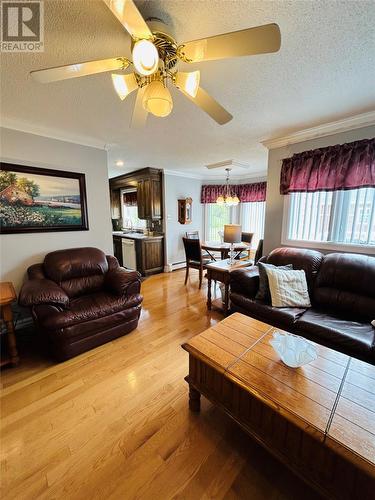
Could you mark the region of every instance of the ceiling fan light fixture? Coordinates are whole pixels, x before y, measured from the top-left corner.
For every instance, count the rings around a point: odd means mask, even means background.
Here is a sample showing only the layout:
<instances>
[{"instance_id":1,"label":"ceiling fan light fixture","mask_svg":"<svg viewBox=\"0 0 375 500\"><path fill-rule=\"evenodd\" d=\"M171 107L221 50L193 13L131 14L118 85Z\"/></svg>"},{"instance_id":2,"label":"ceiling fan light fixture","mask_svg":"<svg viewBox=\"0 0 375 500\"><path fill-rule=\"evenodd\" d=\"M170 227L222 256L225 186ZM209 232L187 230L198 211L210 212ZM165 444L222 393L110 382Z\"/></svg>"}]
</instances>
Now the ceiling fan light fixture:
<instances>
[{"instance_id":1,"label":"ceiling fan light fixture","mask_svg":"<svg viewBox=\"0 0 375 500\"><path fill-rule=\"evenodd\" d=\"M154 80L147 86L143 98L143 105L144 109L158 117L164 117L168 116L171 112L173 107L173 101L169 90L164 86L162 82L158 80Z\"/></svg>"},{"instance_id":2,"label":"ceiling fan light fixture","mask_svg":"<svg viewBox=\"0 0 375 500\"><path fill-rule=\"evenodd\" d=\"M179 72L176 74L175 83L176 87L177 87L192 97L195 98L197 94L200 82L200 71L195 71L193 72Z\"/></svg>"},{"instance_id":3,"label":"ceiling fan light fixture","mask_svg":"<svg viewBox=\"0 0 375 500\"><path fill-rule=\"evenodd\" d=\"M137 79L136 81L135 75L132 73L127 75L111 74L114 87L120 99L123 100L132 92L138 88Z\"/></svg>"},{"instance_id":4,"label":"ceiling fan light fixture","mask_svg":"<svg viewBox=\"0 0 375 500\"><path fill-rule=\"evenodd\" d=\"M159 57L157 49L155 45L149 40L144 39L136 42L134 45L132 53L133 63L138 73L145 76L149 76L157 71L159 62Z\"/></svg>"}]
</instances>

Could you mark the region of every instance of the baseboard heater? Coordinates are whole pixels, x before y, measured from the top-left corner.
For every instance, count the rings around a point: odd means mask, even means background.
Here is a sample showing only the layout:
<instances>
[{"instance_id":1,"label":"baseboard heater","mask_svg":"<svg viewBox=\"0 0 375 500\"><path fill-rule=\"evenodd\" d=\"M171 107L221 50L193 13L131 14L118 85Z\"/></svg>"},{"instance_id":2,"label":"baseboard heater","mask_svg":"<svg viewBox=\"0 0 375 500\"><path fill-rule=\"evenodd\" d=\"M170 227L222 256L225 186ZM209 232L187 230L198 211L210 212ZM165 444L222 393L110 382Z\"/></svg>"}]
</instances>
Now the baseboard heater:
<instances>
[{"instance_id":1,"label":"baseboard heater","mask_svg":"<svg viewBox=\"0 0 375 500\"><path fill-rule=\"evenodd\" d=\"M166 264L168 265L164 266L164 272L172 272L178 269L185 268L186 266L186 261L179 261L181 262L177 262L170 264Z\"/></svg>"}]
</instances>

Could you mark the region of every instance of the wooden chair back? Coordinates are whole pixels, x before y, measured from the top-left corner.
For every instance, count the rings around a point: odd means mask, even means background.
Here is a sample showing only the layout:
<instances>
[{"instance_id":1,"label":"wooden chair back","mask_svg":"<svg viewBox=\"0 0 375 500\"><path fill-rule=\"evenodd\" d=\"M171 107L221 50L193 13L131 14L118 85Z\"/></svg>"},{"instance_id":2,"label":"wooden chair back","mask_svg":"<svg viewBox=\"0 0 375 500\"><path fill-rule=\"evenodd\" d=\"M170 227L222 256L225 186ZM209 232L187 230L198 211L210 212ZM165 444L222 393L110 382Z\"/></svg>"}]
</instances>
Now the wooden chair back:
<instances>
[{"instance_id":1,"label":"wooden chair back","mask_svg":"<svg viewBox=\"0 0 375 500\"><path fill-rule=\"evenodd\" d=\"M241 241L246 243L251 244L254 234L255 233L247 232L242 232L241 235Z\"/></svg>"},{"instance_id":2,"label":"wooden chair back","mask_svg":"<svg viewBox=\"0 0 375 500\"><path fill-rule=\"evenodd\" d=\"M188 262L193 260L194 261L201 262L202 260L202 256L200 240L199 239L195 239L184 237L183 236L183 241L185 250L186 260Z\"/></svg>"},{"instance_id":3,"label":"wooden chair back","mask_svg":"<svg viewBox=\"0 0 375 500\"><path fill-rule=\"evenodd\" d=\"M186 232L186 238L189 239L199 239L199 231L193 231L189 232Z\"/></svg>"},{"instance_id":4,"label":"wooden chair back","mask_svg":"<svg viewBox=\"0 0 375 500\"><path fill-rule=\"evenodd\" d=\"M263 255L263 239L260 239L258 245L255 255L254 262L255 265Z\"/></svg>"}]
</instances>

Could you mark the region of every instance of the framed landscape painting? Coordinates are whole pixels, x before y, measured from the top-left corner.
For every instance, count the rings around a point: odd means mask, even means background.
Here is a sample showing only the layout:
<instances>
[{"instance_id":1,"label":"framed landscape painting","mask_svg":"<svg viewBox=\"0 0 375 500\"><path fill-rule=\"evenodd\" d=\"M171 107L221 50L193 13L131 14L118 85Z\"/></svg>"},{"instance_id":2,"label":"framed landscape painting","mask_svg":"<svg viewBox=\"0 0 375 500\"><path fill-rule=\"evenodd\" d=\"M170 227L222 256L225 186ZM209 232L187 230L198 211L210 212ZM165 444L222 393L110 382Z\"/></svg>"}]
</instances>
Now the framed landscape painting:
<instances>
[{"instance_id":1,"label":"framed landscape painting","mask_svg":"<svg viewBox=\"0 0 375 500\"><path fill-rule=\"evenodd\" d=\"M1 234L36 232L67 231L77 231L88 230L87 203L86 198L85 175L81 173L77 173L4 163L1 163L0 180L0 230Z\"/></svg>"}]
</instances>

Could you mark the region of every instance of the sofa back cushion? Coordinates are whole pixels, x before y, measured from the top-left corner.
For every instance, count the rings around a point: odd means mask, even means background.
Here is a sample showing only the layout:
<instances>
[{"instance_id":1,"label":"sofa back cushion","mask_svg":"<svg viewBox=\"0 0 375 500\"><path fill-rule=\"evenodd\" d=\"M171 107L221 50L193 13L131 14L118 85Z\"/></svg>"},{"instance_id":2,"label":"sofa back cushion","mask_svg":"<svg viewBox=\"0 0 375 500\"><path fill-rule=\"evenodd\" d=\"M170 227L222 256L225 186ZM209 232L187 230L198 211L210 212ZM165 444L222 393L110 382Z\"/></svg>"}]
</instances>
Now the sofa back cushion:
<instances>
[{"instance_id":1,"label":"sofa back cushion","mask_svg":"<svg viewBox=\"0 0 375 500\"><path fill-rule=\"evenodd\" d=\"M313 300L316 305L322 308L335 311L351 319L371 321L375 318L375 257L357 254L332 253L325 256L321 265L316 282L316 286L313 293Z\"/></svg>"},{"instance_id":2,"label":"sofa back cushion","mask_svg":"<svg viewBox=\"0 0 375 500\"><path fill-rule=\"evenodd\" d=\"M44 271L47 277L57 283L67 294L70 298L98 291L103 287L105 274L108 270L108 262L105 254L100 250L89 246L84 248L76 248L57 251L47 254L44 261Z\"/></svg>"},{"instance_id":3,"label":"sofa back cushion","mask_svg":"<svg viewBox=\"0 0 375 500\"><path fill-rule=\"evenodd\" d=\"M284 266L288 264L292 264L294 270L303 270L305 271L309 292L311 294L318 271L323 260L323 254L314 250L295 248L290 248L284 247L282 248L278 248L274 250L267 256L262 258L260 261L268 264L272 264L276 266Z\"/></svg>"}]
</instances>

